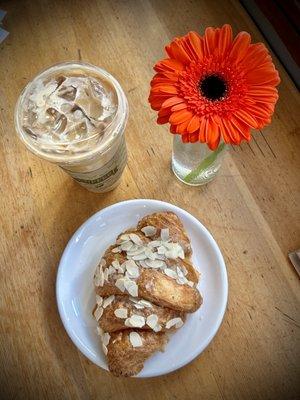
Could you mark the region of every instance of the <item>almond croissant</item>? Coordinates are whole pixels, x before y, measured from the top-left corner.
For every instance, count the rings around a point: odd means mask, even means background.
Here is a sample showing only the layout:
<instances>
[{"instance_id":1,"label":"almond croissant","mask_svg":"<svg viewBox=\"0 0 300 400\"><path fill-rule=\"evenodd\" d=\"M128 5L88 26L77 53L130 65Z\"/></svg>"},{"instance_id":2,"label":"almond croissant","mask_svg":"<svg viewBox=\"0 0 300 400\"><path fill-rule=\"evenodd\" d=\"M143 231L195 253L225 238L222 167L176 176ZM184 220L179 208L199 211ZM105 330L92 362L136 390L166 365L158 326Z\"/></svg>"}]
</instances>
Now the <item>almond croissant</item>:
<instances>
[{"instance_id":1,"label":"almond croissant","mask_svg":"<svg viewBox=\"0 0 300 400\"><path fill-rule=\"evenodd\" d=\"M101 338L103 351L107 356L109 369L115 376L132 376L140 372L143 367L144 361L157 351L162 351L168 340L168 332L180 328L184 323L186 313L194 312L202 305L202 298L196 286L199 279L199 273L193 266L191 260L192 251L190 241L179 218L173 212L161 212L146 216L138 222L137 229L131 229L119 235L115 244L108 248L96 269L94 280L96 295L96 305L93 313L99 325L98 332Z\"/></svg>"}]
</instances>

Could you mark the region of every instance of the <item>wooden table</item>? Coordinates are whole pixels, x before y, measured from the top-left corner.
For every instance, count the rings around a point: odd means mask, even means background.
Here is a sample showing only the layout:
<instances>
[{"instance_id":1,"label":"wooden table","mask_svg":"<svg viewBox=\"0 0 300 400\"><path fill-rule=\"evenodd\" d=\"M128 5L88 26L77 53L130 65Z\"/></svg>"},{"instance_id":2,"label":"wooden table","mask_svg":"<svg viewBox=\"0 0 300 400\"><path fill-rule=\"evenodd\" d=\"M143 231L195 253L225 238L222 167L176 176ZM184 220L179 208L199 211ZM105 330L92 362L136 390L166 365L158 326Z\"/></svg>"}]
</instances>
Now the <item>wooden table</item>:
<instances>
[{"instance_id":1,"label":"wooden table","mask_svg":"<svg viewBox=\"0 0 300 400\"><path fill-rule=\"evenodd\" d=\"M217 179L203 188L190 188L181 184L170 171L171 139L166 127L156 126L156 116L150 109L147 100L153 64L163 56L163 46L172 38L193 30L204 31L205 26L231 23L235 31L244 30L251 32L255 41L263 39L238 1L177 1L172 0L126 1L2 1L2 7L8 11L5 26L10 35L0 47L0 131L1 199L0 203L1 327L0 344L1 348L0 399L7 399L191 399L295 399L300 396L299 377L300 344L299 279L287 258L287 252L300 247L299 217L299 154L300 142L298 133L299 97L293 84L280 64L274 59L281 76L280 97L271 126L256 134L252 142L231 150ZM71 235L89 216L108 205L131 198L153 198L167 201L186 209L202 221L212 233L219 244L226 260L230 284L228 309L223 323L216 337L204 353L189 365L170 375L144 380L114 378L88 361L74 346L64 330L57 311L55 296L55 281L58 262ZM127 94L130 105L130 117L127 129L129 159L122 183L115 191L104 195L90 193L80 187L58 168L31 155L19 141L14 133L13 117L14 105L23 86L40 70L53 63L78 58L103 67L117 77Z\"/></svg>"}]
</instances>

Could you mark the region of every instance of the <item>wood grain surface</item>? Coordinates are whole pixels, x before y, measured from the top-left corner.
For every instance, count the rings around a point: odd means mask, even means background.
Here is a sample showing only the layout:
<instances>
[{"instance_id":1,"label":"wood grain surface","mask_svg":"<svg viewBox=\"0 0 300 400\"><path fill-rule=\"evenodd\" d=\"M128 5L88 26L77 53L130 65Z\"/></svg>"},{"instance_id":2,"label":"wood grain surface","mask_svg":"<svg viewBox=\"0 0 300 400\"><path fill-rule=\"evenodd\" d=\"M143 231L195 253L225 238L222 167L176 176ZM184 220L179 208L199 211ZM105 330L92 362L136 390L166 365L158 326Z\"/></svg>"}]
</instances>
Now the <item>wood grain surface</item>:
<instances>
[{"instance_id":1,"label":"wood grain surface","mask_svg":"<svg viewBox=\"0 0 300 400\"><path fill-rule=\"evenodd\" d=\"M299 280L287 257L288 252L300 247L300 184L299 94L282 66L274 59L281 76L280 97L271 126L255 134L253 142L231 150L217 179L203 188L190 188L178 182L170 170L170 162L172 138L167 127L155 125L156 116L150 109L147 100L153 64L163 56L163 47L172 38L193 29L203 33L206 26L230 23L235 31L248 30L256 41L264 40L239 2L211 0L75 1L27 1L2 1L0 7L8 11L4 26L11 34L0 46L0 222L1 314L0 327L0 399L113 399L123 400L212 399L295 399L300 397L300 343ZM214 340L201 356L179 371L158 378L141 380L116 378L92 364L74 346L64 330L57 311L55 296L55 281L58 263L65 246L75 230L93 213L113 203L131 198L154 198L170 202L186 209L202 221L215 237L224 255L229 275L229 303L224 321ZM22 87L38 72L51 64L72 59L81 59L107 69L119 80L129 98L130 116L127 128L129 159L121 185L113 192L103 195L90 193L78 185L60 169L31 155L14 134L13 113L15 104Z\"/></svg>"}]
</instances>

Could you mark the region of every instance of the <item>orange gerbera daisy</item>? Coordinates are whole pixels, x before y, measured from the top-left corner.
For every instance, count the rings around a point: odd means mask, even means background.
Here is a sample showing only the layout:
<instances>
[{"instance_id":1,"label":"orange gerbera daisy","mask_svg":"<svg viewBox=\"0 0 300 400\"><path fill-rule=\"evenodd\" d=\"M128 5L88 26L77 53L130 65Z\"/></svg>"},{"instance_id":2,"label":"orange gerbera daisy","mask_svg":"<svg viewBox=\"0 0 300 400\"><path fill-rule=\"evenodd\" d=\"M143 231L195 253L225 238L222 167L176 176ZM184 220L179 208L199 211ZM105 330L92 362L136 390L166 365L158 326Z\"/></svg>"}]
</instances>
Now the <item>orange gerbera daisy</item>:
<instances>
[{"instance_id":1,"label":"orange gerbera daisy","mask_svg":"<svg viewBox=\"0 0 300 400\"><path fill-rule=\"evenodd\" d=\"M250 128L259 129L270 122L278 96L276 88L280 81L279 74L275 68L268 50L263 43L251 44L251 36L245 32L241 32L233 39L231 25L225 25L221 28L207 28L203 37L195 32L189 32L186 36L175 39L165 48L169 58L157 62L153 69L157 72L152 80L149 101L153 109L158 111L158 124L170 123L170 131L175 134L181 134L183 142L206 142L212 150L216 149L221 138L227 143L240 144L241 140L249 141L251 137Z\"/></svg>"}]
</instances>

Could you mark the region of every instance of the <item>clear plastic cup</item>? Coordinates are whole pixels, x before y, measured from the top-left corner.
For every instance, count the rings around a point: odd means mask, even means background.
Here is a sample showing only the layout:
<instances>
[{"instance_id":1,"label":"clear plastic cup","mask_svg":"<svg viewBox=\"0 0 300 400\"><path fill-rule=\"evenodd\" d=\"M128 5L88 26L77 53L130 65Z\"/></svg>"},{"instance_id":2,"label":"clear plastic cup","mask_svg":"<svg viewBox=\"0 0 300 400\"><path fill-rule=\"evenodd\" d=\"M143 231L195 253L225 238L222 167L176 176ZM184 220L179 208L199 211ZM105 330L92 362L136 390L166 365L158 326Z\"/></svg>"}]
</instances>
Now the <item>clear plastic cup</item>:
<instances>
[{"instance_id":1,"label":"clear plastic cup","mask_svg":"<svg viewBox=\"0 0 300 400\"><path fill-rule=\"evenodd\" d=\"M126 97L118 81L106 71L90 64L74 61L54 65L38 74L23 90L17 102L15 112L15 126L19 137L30 151L38 156L59 166L70 175L81 185L91 191L101 193L112 190L118 185L127 161L127 153L124 132L128 117L128 105ZM40 132L28 125L28 114L28 106L32 93L36 93L38 85L42 82L48 82L55 77L63 76L72 77L90 77L97 80L104 87L109 88L111 97L114 101L114 111L107 123L97 123L101 128L93 125L91 134L77 134L76 127L72 129L72 134L66 134L52 135L51 128L49 132ZM78 123L82 114L84 119L91 126L90 119L86 119L84 112L80 109ZM84 127L87 131L87 126L83 120ZM39 112L32 114L36 116Z\"/></svg>"}]
</instances>

